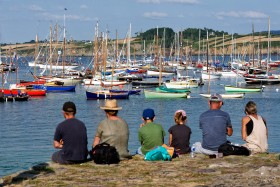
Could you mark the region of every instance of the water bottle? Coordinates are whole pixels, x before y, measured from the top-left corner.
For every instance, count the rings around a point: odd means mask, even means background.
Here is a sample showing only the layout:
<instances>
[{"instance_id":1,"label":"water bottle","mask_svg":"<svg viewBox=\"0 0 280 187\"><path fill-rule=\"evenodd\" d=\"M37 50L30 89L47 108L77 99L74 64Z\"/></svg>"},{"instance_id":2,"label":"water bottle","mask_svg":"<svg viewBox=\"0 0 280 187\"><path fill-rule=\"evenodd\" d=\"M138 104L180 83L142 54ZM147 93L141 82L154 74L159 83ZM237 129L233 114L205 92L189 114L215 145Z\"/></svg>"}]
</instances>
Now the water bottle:
<instances>
[{"instance_id":1,"label":"water bottle","mask_svg":"<svg viewBox=\"0 0 280 187\"><path fill-rule=\"evenodd\" d=\"M193 158L195 157L195 147L193 145L191 148L190 157Z\"/></svg>"}]
</instances>

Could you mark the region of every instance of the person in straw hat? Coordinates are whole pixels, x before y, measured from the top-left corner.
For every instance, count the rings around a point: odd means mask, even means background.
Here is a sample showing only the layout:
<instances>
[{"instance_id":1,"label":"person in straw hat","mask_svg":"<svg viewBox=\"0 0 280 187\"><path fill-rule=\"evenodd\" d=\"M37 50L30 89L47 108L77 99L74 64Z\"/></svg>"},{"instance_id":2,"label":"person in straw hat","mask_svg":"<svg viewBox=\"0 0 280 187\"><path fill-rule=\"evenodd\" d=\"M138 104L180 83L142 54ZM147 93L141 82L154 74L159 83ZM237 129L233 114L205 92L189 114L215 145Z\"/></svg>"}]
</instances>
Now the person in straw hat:
<instances>
[{"instance_id":1,"label":"person in straw hat","mask_svg":"<svg viewBox=\"0 0 280 187\"><path fill-rule=\"evenodd\" d=\"M125 120L117 116L119 110L123 108L118 106L117 100L113 99L114 100L107 100L105 101L105 105L100 107L100 108L104 110L106 115L106 119L102 120L98 125L92 146L95 147L97 144L105 142L115 147L120 156L120 160L131 158L131 155L129 154L128 147L129 132L128 125Z\"/></svg>"}]
</instances>

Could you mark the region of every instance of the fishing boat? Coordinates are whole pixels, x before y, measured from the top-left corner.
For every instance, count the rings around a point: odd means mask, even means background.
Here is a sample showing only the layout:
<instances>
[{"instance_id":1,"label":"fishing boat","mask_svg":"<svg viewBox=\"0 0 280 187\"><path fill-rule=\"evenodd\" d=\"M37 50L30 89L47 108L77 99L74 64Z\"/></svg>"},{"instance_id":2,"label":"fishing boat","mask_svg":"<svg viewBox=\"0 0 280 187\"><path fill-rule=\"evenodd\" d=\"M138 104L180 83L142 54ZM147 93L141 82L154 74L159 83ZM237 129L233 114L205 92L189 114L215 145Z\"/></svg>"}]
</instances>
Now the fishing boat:
<instances>
[{"instance_id":1,"label":"fishing boat","mask_svg":"<svg viewBox=\"0 0 280 187\"><path fill-rule=\"evenodd\" d=\"M189 92L177 93L179 92L160 92L156 91L144 90L144 92L145 98L150 99L164 99L169 98L167 99L183 98L187 98L189 94Z\"/></svg>"},{"instance_id":2,"label":"fishing boat","mask_svg":"<svg viewBox=\"0 0 280 187\"><path fill-rule=\"evenodd\" d=\"M109 90L99 91L88 91L87 89L86 94L87 100L91 100L104 99L129 99L129 92L116 93L108 91Z\"/></svg>"},{"instance_id":3,"label":"fishing boat","mask_svg":"<svg viewBox=\"0 0 280 187\"><path fill-rule=\"evenodd\" d=\"M245 95L245 93L235 93L229 94L225 93L227 94L220 94L224 100L225 99L238 98L243 98ZM201 96L206 98L210 98L211 96L211 94L198 94Z\"/></svg>"}]
</instances>

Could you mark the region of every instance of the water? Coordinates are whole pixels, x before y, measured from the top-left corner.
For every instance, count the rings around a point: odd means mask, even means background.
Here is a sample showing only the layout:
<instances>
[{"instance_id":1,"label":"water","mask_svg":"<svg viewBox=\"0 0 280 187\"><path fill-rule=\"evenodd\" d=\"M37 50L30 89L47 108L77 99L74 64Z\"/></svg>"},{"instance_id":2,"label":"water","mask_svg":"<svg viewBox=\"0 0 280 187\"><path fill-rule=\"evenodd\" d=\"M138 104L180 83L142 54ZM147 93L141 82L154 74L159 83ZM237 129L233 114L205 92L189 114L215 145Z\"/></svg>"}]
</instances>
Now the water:
<instances>
[{"instance_id":1,"label":"water","mask_svg":"<svg viewBox=\"0 0 280 187\"><path fill-rule=\"evenodd\" d=\"M63 119L61 110L63 103L70 100L76 103L77 109L77 118L85 122L88 134L88 148L90 149L98 123L105 117L104 111L99 108L105 101L86 101L85 88L83 85L77 85L75 93L48 93L46 97L32 98L26 102L14 102L0 103L1 126L0 137L0 177L21 170L27 169L36 164L49 161L52 154L55 150L53 147L53 135L56 127ZM198 126L199 115L203 112L208 109L207 100L199 96L199 93L207 92L208 88L207 81L204 86L192 90L191 99L165 99L155 99L151 100L145 99L143 93L140 95L131 96L129 100L118 100L118 104L124 108L118 114L126 120L129 125L130 134L129 143L129 150L133 155L140 145L137 136L139 126L142 122L141 115L144 108L151 107L155 110L156 116L155 122L162 124L166 132L165 143L168 142L168 128L174 124L173 119L174 112L178 109L184 109L187 113L188 119L187 123L192 128L191 140L191 144L197 141L201 141L201 131ZM234 131L233 136L228 138L232 142L238 144L243 144L241 137L241 120L244 115L244 107L249 100L255 101L258 106L258 113L266 118L269 132L269 152L280 152L278 143L280 140L279 134L280 108L280 92L275 91L280 86L266 86L263 93L247 93L244 99L226 99L222 108L230 114ZM210 88L212 92L217 92L224 93L223 84L235 84L235 78L222 78L221 80L211 81ZM22 65L20 75L25 76L28 69Z\"/></svg>"}]
</instances>

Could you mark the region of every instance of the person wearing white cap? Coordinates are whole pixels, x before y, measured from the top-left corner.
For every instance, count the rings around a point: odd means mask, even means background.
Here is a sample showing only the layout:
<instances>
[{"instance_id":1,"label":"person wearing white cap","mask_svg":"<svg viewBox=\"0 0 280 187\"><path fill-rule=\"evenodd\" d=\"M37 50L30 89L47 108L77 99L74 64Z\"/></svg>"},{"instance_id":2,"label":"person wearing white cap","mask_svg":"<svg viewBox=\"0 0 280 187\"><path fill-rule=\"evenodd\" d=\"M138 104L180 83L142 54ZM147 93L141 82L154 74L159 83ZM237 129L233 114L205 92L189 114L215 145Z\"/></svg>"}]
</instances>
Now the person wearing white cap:
<instances>
[{"instance_id":1,"label":"person wearing white cap","mask_svg":"<svg viewBox=\"0 0 280 187\"><path fill-rule=\"evenodd\" d=\"M228 113L224 111L220 110L223 104L223 100L221 95L219 94L212 94L208 102L209 106L210 109L200 115L199 122L199 126L201 130L202 128L202 143L200 142L196 142L193 146L194 152L209 155L217 155L219 146L227 142L227 135L230 136L233 134L233 131L230 117Z\"/></svg>"}]
</instances>

